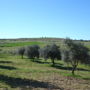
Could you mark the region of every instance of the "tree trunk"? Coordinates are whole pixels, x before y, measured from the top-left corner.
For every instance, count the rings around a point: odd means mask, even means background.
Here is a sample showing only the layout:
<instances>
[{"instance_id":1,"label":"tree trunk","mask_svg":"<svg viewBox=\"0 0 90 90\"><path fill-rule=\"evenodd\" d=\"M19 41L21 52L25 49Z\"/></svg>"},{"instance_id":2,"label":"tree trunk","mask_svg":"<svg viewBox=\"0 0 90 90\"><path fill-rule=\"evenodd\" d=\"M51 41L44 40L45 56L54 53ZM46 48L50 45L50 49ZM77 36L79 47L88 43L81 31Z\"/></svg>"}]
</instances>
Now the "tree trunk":
<instances>
[{"instance_id":1,"label":"tree trunk","mask_svg":"<svg viewBox=\"0 0 90 90\"><path fill-rule=\"evenodd\" d=\"M23 55L21 57L23 60Z\"/></svg>"},{"instance_id":2,"label":"tree trunk","mask_svg":"<svg viewBox=\"0 0 90 90\"><path fill-rule=\"evenodd\" d=\"M54 59L53 58L52 61L54 67L55 65Z\"/></svg>"},{"instance_id":3,"label":"tree trunk","mask_svg":"<svg viewBox=\"0 0 90 90\"><path fill-rule=\"evenodd\" d=\"M74 65L72 70L72 74L75 75L74 71L76 70L77 65Z\"/></svg>"},{"instance_id":4,"label":"tree trunk","mask_svg":"<svg viewBox=\"0 0 90 90\"><path fill-rule=\"evenodd\" d=\"M45 62L47 61L47 58L44 58Z\"/></svg>"}]
</instances>

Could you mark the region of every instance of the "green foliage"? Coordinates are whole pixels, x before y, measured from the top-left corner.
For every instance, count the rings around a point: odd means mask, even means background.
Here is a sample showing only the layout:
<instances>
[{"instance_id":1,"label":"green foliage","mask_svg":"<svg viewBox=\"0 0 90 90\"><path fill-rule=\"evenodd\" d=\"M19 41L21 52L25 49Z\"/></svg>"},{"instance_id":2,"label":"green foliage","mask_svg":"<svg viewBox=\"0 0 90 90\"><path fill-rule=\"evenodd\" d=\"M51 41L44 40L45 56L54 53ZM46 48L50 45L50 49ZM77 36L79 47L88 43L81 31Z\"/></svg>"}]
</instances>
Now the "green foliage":
<instances>
[{"instance_id":1,"label":"green foliage","mask_svg":"<svg viewBox=\"0 0 90 90\"><path fill-rule=\"evenodd\" d=\"M39 58L39 48L41 48L37 45L33 45L31 46L27 46L27 47L25 51L27 57L30 58L35 59L35 57Z\"/></svg>"},{"instance_id":2,"label":"green foliage","mask_svg":"<svg viewBox=\"0 0 90 90\"><path fill-rule=\"evenodd\" d=\"M83 44L79 43L76 42L72 40L67 38L65 41L65 44L68 49L67 50L63 50L62 54L63 52L62 57L62 58L65 62L70 63L71 63L72 67L73 67L72 72L73 76L74 75L74 71L75 71L77 67L79 62L81 63L88 64L90 65L90 61L89 56L90 58L89 53L89 49L84 46Z\"/></svg>"},{"instance_id":3,"label":"green foliage","mask_svg":"<svg viewBox=\"0 0 90 90\"><path fill-rule=\"evenodd\" d=\"M18 54L22 56L22 60L23 58L23 56L25 52L25 47L20 47L17 52Z\"/></svg>"},{"instance_id":4,"label":"green foliage","mask_svg":"<svg viewBox=\"0 0 90 90\"><path fill-rule=\"evenodd\" d=\"M52 60L53 65L55 65L54 59L55 61L55 59L59 59L60 61L61 57L61 53L59 47L55 44L51 44L53 45L48 45L44 47L41 51L41 53L45 60L49 58Z\"/></svg>"}]
</instances>

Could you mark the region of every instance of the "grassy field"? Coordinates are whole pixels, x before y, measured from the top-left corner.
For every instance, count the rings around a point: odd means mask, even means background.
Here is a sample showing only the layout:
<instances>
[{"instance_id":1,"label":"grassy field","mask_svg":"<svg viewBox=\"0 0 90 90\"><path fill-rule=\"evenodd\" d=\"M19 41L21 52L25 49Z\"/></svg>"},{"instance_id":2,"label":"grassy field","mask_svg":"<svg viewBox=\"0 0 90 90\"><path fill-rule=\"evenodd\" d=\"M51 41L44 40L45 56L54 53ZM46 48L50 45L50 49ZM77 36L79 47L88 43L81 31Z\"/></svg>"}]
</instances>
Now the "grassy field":
<instances>
[{"instance_id":1,"label":"grassy field","mask_svg":"<svg viewBox=\"0 0 90 90\"><path fill-rule=\"evenodd\" d=\"M75 76L72 76L71 71L71 66L69 65L67 69L66 63L65 65L63 61L56 60L56 64L53 68L51 61L52 60L48 60L46 63L41 57L41 59L33 61L24 56L24 60L23 58L22 60L20 56L8 54L7 53L5 54L0 54L0 90L90 90L90 67L80 64L78 67L76 73L75 71ZM3 44L3 48L1 45L1 49L5 51L6 50L13 50L14 47L15 49L21 46L23 46L37 44L41 46L43 46L47 44L48 43L41 42L37 42L34 41L30 42L25 42L9 43Z\"/></svg>"},{"instance_id":2,"label":"grassy field","mask_svg":"<svg viewBox=\"0 0 90 90\"><path fill-rule=\"evenodd\" d=\"M89 90L90 88L90 68L83 65L81 65L79 66L77 71L75 73L77 74L74 76L72 76L71 71L71 69L67 70L68 69L61 61L57 61L55 62L60 64L56 64L55 67L52 67L52 64L49 59L48 62L46 62L42 59L34 62L31 60L24 57L24 59L20 59L20 56L11 56L9 55L4 58L0 58L0 88L8 88L8 90L39 90L49 90L47 89L54 90L85 90Z\"/></svg>"},{"instance_id":3,"label":"grassy field","mask_svg":"<svg viewBox=\"0 0 90 90\"><path fill-rule=\"evenodd\" d=\"M39 44L37 45L42 45L44 43L38 42L18 42L12 43L14 42L10 43L6 43L0 44L0 47L12 47L25 46L30 45L34 45Z\"/></svg>"}]
</instances>

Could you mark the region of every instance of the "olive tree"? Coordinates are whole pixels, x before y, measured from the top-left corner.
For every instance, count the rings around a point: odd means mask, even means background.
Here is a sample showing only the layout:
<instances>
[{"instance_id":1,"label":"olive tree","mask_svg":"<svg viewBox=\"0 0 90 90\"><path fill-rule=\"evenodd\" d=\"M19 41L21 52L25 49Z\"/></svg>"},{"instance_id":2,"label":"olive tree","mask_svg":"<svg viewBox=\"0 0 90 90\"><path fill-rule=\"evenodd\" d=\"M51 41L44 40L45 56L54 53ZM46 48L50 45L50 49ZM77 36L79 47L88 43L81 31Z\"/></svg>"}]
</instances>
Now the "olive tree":
<instances>
[{"instance_id":1,"label":"olive tree","mask_svg":"<svg viewBox=\"0 0 90 90\"><path fill-rule=\"evenodd\" d=\"M54 66L55 64L54 60L57 59L61 59L61 55L59 47L55 44L54 44L50 46L49 52L48 56L49 54L49 59L50 57Z\"/></svg>"},{"instance_id":2,"label":"olive tree","mask_svg":"<svg viewBox=\"0 0 90 90\"><path fill-rule=\"evenodd\" d=\"M25 52L25 47L20 47L17 52L17 53L22 56L21 57L23 60L23 56Z\"/></svg>"},{"instance_id":3,"label":"olive tree","mask_svg":"<svg viewBox=\"0 0 90 90\"><path fill-rule=\"evenodd\" d=\"M44 58L45 59L46 59L50 58L53 64L54 67L55 63L55 59L61 59L61 55L59 47L55 44L51 44L53 45L48 45L45 47L44 48L42 53Z\"/></svg>"},{"instance_id":4,"label":"olive tree","mask_svg":"<svg viewBox=\"0 0 90 90\"><path fill-rule=\"evenodd\" d=\"M31 59L38 58L39 58L39 46L37 45L31 45L33 46L28 46L26 49L26 54L28 58L33 58Z\"/></svg>"},{"instance_id":5,"label":"olive tree","mask_svg":"<svg viewBox=\"0 0 90 90\"><path fill-rule=\"evenodd\" d=\"M40 49L40 56L44 58L45 62L49 57L49 52L50 46L48 45L46 46L45 47Z\"/></svg>"},{"instance_id":6,"label":"olive tree","mask_svg":"<svg viewBox=\"0 0 90 90\"><path fill-rule=\"evenodd\" d=\"M89 55L90 57L89 53L89 49L82 44L78 42L76 42L70 39L66 39L65 42L65 44L68 49L63 51L62 54L63 52L62 57L62 58L66 63L70 63L71 64L73 68L72 69L72 73L74 76L74 71L75 71L79 63L88 64L90 64L90 62Z\"/></svg>"}]
</instances>

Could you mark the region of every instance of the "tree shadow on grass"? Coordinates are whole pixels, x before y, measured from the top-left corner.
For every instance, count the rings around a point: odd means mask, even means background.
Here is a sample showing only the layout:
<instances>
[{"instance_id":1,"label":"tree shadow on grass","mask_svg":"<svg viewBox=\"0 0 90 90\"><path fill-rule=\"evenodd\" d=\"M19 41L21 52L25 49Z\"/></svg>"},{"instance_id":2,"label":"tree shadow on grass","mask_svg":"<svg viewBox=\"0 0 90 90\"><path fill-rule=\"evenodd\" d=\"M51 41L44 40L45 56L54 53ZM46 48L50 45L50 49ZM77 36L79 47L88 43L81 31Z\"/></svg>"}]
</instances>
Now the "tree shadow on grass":
<instances>
[{"instance_id":1,"label":"tree shadow on grass","mask_svg":"<svg viewBox=\"0 0 90 90\"><path fill-rule=\"evenodd\" d=\"M0 63L4 63L2 64L9 63L13 63L10 61L0 61Z\"/></svg>"},{"instance_id":2,"label":"tree shadow on grass","mask_svg":"<svg viewBox=\"0 0 90 90\"><path fill-rule=\"evenodd\" d=\"M90 81L90 78L84 78L82 79Z\"/></svg>"},{"instance_id":3,"label":"tree shadow on grass","mask_svg":"<svg viewBox=\"0 0 90 90\"><path fill-rule=\"evenodd\" d=\"M43 64L51 64L51 62L44 62L37 60L33 61L36 63Z\"/></svg>"},{"instance_id":4,"label":"tree shadow on grass","mask_svg":"<svg viewBox=\"0 0 90 90\"><path fill-rule=\"evenodd\" d=\"M57 64L53 65L55 66L51 65L51 66L58 69L66 70L70 70L71 72L72 68L73 67L66 67L60 64L61 65ZM81 71L89 71L90 73L90 70L81 68L77 68L76 70Z\"/></svg>"},{"instance_id":5,"label":"tree shadow on grass","mask_svg":"<svg viewBox=\"0 0 90 90\"><path fill-rule=\"evenodd\" d=\"M51 62L43 61L45 62L41 61L43 59L35 59L30 61L41 64L51 64Z\"/></svg>"},{"instance_id":6,"label":"tree shadow on grass","mask_svg":"<svg viewBox=\"0 0 90 90\"><path fill-rule=\"evenodd\" d=\"M12 88L17 88L17 87L21 88L24 87L22 88L29 86L27 87L38 88L51 88L55 90L55 89L62 90L63 90L63 89L51 84L47 83L48 82L43 82L35 80L24 79L12 77L7 76L3 75L0 75L0 81L1 81L5 83L11 87ZM31 89L30 88L30 90L31 90Z\"/></svg>"},{"instance_id":7,"label":"tree shadow on grass","mask_svg":"<svg viewBox=\"0 0 90 90\"><path fill-rule=\"evenodd\" d=\"M10 66L8 66L0 65L0 69L3 69L14 70L17 68Z\"/></svg>"}]
</instances>

